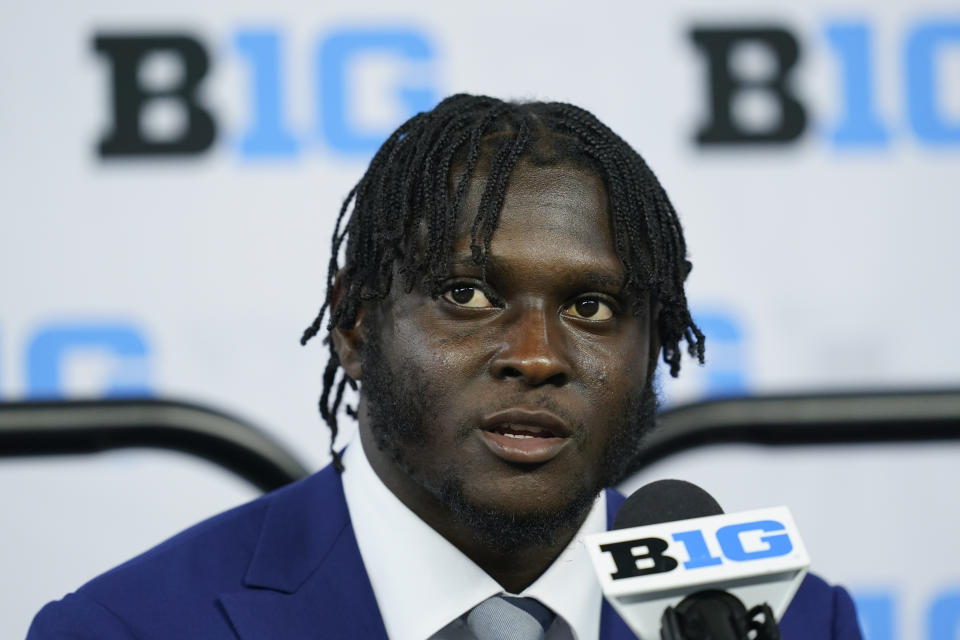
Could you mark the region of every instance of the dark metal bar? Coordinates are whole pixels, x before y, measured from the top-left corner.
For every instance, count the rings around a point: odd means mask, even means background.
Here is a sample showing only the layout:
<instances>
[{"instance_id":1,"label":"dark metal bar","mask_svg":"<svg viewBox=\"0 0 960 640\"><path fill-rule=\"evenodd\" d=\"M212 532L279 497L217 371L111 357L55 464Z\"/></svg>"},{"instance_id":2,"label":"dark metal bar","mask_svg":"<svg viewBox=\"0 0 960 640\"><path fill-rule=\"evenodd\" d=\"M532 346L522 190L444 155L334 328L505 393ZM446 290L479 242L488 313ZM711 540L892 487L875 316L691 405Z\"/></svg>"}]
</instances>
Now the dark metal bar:
<instances>
[{"instance_id":1,"label":"dark metal bar","mask_svg":"<svg viewBox=\"0 0 960 640\"><path fill-rule=\"evenodd\" d=\"M632 465L631 473L679 451L707 445L736 443L781 446L960 440L960 390L930 391L846 393L770 396L712 400L673 408L658 415L658 429L649 435ZM235 473L266 492L308 475L304 466L270 437L244 421L213 409L193 404L156 399L125 399L76 401L0 403L0 456L47 455L90 453L119 448L142 447L176 450L202 457Z\"/></svg>"},{"instance_id":2,"label":"dark metal bar","mask_svg":"<svg viewBox=\"0 0 960 640\"><path fill-rule=\"evenodd\" d=\"M139 399L0 403L0 456L51 455L91 453L120 448L142 447L176 450L200 457L228 469L264 491L271 490L308 475L303 465L266 434L244 421L224 413L194 404L147 398Z\"/></svg>"},{"instance_id":3,"label":"dark metal bar","mask_svg":"<svg viewBox=\"0 0 960 640\"><path fill-rule=\"evenodd\" d=\"M639 456L633 461L632 472L682 450L708 445L737 443L776 446L858 444L871 443L960 440L960 390L937 390L933 391L900 391L769 396L710 400L662 411L657 420L658 428L649 435Z\"/></svg>"}]
</instances>

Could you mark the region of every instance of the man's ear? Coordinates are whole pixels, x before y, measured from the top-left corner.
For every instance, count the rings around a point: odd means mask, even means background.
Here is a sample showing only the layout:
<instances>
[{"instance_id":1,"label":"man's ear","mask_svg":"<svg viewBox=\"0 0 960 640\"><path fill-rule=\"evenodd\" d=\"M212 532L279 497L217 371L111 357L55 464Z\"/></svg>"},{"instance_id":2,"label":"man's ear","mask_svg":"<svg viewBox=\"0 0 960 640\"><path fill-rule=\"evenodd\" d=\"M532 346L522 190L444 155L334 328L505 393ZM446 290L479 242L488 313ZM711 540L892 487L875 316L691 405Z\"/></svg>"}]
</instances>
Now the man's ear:
<instances>
[{"instance_id":1,"label":"man's ear","mask_svg":"<svg viewBox=\"0 0 960 640\"><path fill-rule=\"evenodd\" d=\"M331 331L331 337L334 349L338 356L341 365L348 376L356 381L362 379L361 347L363 334L362 323L364 308L362 303L357 311L355 319L351 327L345 328L338 326L333 327ZM330 303L330 310L331 314L344 293L344 282L341 271L337 276L334 283Z\"/></svg>"}]
</instances>

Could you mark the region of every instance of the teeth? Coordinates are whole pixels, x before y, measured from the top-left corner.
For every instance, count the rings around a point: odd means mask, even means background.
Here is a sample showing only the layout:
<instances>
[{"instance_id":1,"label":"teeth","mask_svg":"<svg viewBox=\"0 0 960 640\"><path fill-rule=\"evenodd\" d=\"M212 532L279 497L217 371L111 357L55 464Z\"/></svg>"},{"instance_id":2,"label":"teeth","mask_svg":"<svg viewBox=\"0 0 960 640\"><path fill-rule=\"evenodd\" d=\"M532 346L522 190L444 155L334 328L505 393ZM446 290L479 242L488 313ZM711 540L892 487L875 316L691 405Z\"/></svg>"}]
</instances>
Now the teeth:
<instances>
[{"instance_id":1,"label":"teeth","mask_svg":"<svg viewBox=\"0 0 960 640\"><path fill-rule=\"evenodd\" d=\"M536 437L537 436L526 435L522 434L506 433L505 433L501 435L503 435L507 437L518 439L528 439Z\"/></svg>"}]
</instances>

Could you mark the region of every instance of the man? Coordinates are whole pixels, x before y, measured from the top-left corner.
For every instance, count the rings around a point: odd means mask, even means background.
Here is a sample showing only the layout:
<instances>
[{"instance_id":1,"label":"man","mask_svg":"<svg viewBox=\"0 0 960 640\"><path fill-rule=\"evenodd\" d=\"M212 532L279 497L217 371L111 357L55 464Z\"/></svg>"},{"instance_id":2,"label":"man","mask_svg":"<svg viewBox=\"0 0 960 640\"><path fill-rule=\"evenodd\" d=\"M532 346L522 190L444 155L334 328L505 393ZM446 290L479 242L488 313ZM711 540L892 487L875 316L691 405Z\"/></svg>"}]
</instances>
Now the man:
<instances>
[{"instance_id":1,"label":"man","mask_svg":"<svg viewBox=\"0 0 960 640\"><path fill-rule=\"evenodd\" d=\"M30 638L536 638L633 638L602 598L580 538L608 527L622 497L606 489L624 476L654 418L653 373L661 353L675 376L680 369L681 340L702 363L704 339L689 315L683 285L690 268L678 219L662 187L637 153L587 111L562 103L509 104L487 97L456 95L405 123L386 141L345 203L334 231L326 301L302 341L318 333L329 310L329 357L320 409L336 437L338 411L346 386L359 384L358 438L321 473L195 527L42 609L31 630ZM783 621L784 638L859 638L849 595L811 577Z\"/></svg>"}]
</instances>

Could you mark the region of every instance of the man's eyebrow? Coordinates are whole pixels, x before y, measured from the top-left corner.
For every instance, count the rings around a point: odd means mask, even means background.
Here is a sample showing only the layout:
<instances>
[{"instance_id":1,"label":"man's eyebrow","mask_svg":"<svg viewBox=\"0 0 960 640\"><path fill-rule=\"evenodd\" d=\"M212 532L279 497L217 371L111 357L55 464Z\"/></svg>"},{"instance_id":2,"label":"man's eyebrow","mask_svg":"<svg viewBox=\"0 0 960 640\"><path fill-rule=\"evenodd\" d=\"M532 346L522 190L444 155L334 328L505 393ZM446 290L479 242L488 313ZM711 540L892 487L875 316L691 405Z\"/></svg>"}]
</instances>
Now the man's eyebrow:
<instances>
[{"instance_id":1,"label":"man's eyebrow","mask_svg":"<svg viewBox=\"0 0 960 640\"><path fill-rule=\"evenodd\" d=\"M461 254L456 256L451 257L449 261L449 266L452 267L475 268L479 269L480 267L473 259L471 255L467 254ZM495 257L491 256L487 256L487 265L489 269L496 261Z\"/></svg>"},{"instance_id":2,"label":"man's eyebrow","mask_svg":"<svg viewBox=\"0 0 960 640\"><path fill-rule=\"evenodd\" d=\"M610 290L619 292L623 289L624 279L622 276L605 272L588 270L580 273L576 278L576 281L585 285L589 288L601 290Z\"/></svg>"},{"instance_id":3,"label":"man's eyebrow","mask_svg":"<svg viewBox=\"0 0 960 640\"><path fill-rule=\"evenodd\" d=\"M565 279L565 284L582 288L616 292L620 293L624 284L624 275L601 268L579 270ZM470 255L461 254L450 258L449 264L450 268L458 268L479 274L481 268ZM486 272L495 278L505 272L509 271L509 266L496 256L487 254L486 259Z\"/></svg>"}]
</instances>

